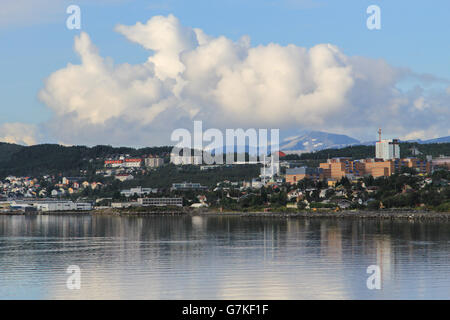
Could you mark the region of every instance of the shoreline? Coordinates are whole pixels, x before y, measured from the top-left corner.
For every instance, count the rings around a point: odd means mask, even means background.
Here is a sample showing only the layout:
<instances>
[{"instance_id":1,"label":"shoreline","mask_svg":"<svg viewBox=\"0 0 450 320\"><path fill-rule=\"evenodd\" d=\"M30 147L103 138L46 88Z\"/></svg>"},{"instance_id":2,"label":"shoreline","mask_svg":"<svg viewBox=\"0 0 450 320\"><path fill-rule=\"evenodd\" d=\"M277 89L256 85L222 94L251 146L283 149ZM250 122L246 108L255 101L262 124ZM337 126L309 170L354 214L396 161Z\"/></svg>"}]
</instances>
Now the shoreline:
<instances>
[{"instance_id":1,"label":"shoreline","mask_svg":"<svg viewBox=\"0 0 450 320\"><path fill-rule=\"evenodd\" d=\"M134 216L138 217L153 216L201 216L222 217L226 216L231 217L253 217L276 218L323 218L346 219L378 219L382 220L389 219L426 220L443 220L450 221L450 212L417 211L413 210L350 211L341 211L337 212L325 211L318 211L312 212L308 211L290 212L260 212L256 211L252 212L224 212L205 210L162 211L146 211L104 210L92 211L76 211L54 212L0 212L0 216L39 216L43 215L64 216L122 216L129 217Z\"/></svg>"},{"instance_id":2,"label":"shoreline","mask_svg":"<svg viewBox=\"0 0 450 320\"><path fill-rule=\"evenodd\" d=\"M445 220L450 221L450 213L440 212L426 212L404 211L395 212L391 211L387 212L373 211L358 211L354 212L350 211L343 211L339 212L299 212L285 213L279 212L270 213L264 212L230 213L209 213L197 214L206 216L211 215L223 216L223 215L247 217L273 217L296 218L322 218L345 219L418 219L425 220L432 219Z\"/></svg>"}]
</instances>

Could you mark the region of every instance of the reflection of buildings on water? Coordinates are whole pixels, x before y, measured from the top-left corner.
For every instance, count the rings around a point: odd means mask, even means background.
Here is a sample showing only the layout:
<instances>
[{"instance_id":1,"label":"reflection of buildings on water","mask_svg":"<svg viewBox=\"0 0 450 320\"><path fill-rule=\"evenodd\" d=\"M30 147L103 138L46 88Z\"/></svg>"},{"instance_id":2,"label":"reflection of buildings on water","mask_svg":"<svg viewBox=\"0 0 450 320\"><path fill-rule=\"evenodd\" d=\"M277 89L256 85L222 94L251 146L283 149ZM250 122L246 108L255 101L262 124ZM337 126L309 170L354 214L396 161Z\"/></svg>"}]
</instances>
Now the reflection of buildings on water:
<instances>
[{"instance_id":1,"label":"reflection of buildings on water","mask_svg":"<svg viewBox=\"0 0 450 320\"><path fill-rule=\"evenodd\" d=\"M319 226L321 256L334 262L339 262L350 259L364 259L357 262L363 265L376 265L380 266L382 274L382 279L390 279L392 276L393 253L392 248L391 232L387 230L384 232L382 226L376 222L362 222L357 220L353 221L323 220L322 220Z\"/></svg>"},{"instance_id":2,"label":"reflection of buildings on water","mask_svg":"<svg viewBox=\"0 0 450 320\"><path fill-rule=\"evenodd\" d=\"M327 252L329 256L333 256L335 258L341 259L342 257L342 230L337 226L333 226L328 229L327 236Z\"/></svg>"},{"instance_id":3,"label":"reflection of buildings on water","mask_svg":"<svg viewBox=\"0 0 450 320\"><path fill-rule=\"evenodd\" d=\"M381 271L382 281L391 279L391 262L392 248L391 237L388 235L379 235L374 239L375 245L376 261L376 265L380 266Z\"/></svg>"},{"instance_id":4,"label":"reflection of buildings on water","mask_svg":"<svg viewBox=\"0 0 450 320\"><path fill-rule=\"evenodd\" d=\"M337 260L342 260L342 250L343 246L342 229L339 224L333 221L330 224L330 221L325 220L320 223L320 233L321 247L324 257L328 257Z\"/></svg>"},{"instance_id":5,"label":"reflection of buildings on water","mask_svg":"<svg viewBox=\"0 0 450 320\"><path fill-rule=\"evenodd\" d=\"M199 216L193 216L192 219L192 225L194 230L201 231L205 229L206 227L206 221L203 217Z\"/></svg>"}]
</instances>

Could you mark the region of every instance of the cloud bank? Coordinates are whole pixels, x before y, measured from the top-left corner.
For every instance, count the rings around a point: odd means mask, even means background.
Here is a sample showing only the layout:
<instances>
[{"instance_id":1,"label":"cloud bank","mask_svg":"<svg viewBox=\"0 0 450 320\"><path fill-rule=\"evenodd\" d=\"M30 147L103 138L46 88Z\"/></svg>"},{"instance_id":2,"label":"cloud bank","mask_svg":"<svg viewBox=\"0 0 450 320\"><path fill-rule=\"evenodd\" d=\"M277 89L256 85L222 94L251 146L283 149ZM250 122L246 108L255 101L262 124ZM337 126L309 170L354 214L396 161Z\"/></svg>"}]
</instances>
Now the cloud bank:
<instances>
[{"instance_id":1,"label":"cloud bank","mask_svg":"<svg viewBox=\"0 0 450 320\"><path fill-rule=\"evenodd\" d=\"M102 57L88 35L84 33L75 38L75 50L81 58L81 65L70 64L50 75L38 96L54 113L54 119L47 124L47 130L59 141L69 144L95 144L99 143L139 145L169 144L171 131L176 128L192 128L192 120L204 120L205 127L228 128L252 128L310 129L349 134L361 139L375 136L376 128L381 127L387 132L402 137L428 138L450 134L448 127L450 96L447 83L441 90L429 93L421 87L420 82L444 82L429 76L425 78L406 69L391 66L383 60L347 56L338 48L330 44L320 44L308 49L294 45L283 46L274 43L252 47L246 35L236 42L224 37L212 37L200 29L183 26L175 16L155 16L145 23L138 23L132 26L118 25L115 30L150 52L146 62L137 65L115 64L111 59ZM399 89L399 82L409 78L415 79L418 85L407 91Z\"/></svg>"},{"instance_id":2,"label":"cloud bank","mask_svg":"<svg viewBox=\"0 0 450 320\"><path fill-rule=\"evenodd\" d=\"M36 127L37 126L20 123L5 123L0 125L0 142L12 143L16 144L27 145L32 145L36 144L39 136L38 131Z\"/></svg>"}]
</instances>

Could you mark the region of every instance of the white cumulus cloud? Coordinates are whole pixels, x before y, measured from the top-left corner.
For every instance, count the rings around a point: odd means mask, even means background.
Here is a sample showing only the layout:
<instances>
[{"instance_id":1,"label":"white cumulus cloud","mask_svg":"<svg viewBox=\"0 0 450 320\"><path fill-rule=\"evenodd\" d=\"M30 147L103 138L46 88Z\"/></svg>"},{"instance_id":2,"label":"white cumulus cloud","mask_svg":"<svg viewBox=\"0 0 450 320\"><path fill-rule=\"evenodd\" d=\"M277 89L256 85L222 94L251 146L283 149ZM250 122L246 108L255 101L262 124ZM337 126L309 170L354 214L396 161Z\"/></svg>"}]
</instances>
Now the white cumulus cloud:
<instances>
[{"instance_id":1,"label":"white cumulus cloud","mask_svg":"<svg viewBox=\"0 0 450 320\"><path fill-rule=\"evenodd\" d=\"M5 123L0 125L0 142L12 143L16 144L27 145L33 145L37 143L39 136L38 131L35 125L26 124L22 123Z\"/></svg>"},{"instance_id":2,"label":"white cumulus cloud","mask_svg":"<svg viewBox=\"0 0 450 320\"><path fill-rule=\"evenodd\" d=\"M360 138L369 136L368 131L382 126L384 130L400 136L421 132L431 132L428 127L433 126L433 135L448 131L448 95L444 93L427 97L422 90L400 91L397 83L406 77L416 77L408 69L392 67L383 60L347 56L336 46L329 44L319 44L309 49L293 45L282 46L275 43L253 47L246 35L236 42L224 37L210 37L203 30L183 26L175 16L153 16L149 21L129 26L120 25L115 29L129 40L149 50L149 59L144 63L135 65L125 64L116 65L110 58L101 57L86 32L75 38L75 51L81 56L81 65L70 64L50 75L39 95L40 99L54 111L55 117L47 126L59 141L66 143L99 143L149 145L168 143L171 130L181 127L192 128L192 120L203 120L206 127L230 128L243 127L265 127L315 129L345 133Z\"/></svg>"}]
</instances>

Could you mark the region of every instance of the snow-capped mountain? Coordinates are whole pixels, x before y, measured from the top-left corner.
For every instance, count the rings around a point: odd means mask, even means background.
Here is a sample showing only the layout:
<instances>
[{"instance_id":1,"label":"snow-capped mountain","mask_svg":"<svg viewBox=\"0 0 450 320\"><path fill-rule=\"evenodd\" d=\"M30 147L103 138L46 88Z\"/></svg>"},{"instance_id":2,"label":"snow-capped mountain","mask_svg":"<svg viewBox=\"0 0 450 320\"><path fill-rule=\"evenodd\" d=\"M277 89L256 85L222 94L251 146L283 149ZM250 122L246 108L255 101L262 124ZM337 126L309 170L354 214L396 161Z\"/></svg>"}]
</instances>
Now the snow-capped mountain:
<instances>
[{"instance_id":1,"label":"snow-capped mountain","mask_svg":"<svg viewBox=\"0 0 450 320\"><path fill-rule=\"evenodd\" d=\"M319 131L303 131L292 135L292 131L290 134L286 133L281 137L280 146L280 150L286 153L300 153L316 151L331 148L342 148L351 145L356 145L360 144L360 141L346 135L328 133Z\"/></svg>"},{"instance_id":2,"label":"snow-capped mountain","mask_svg":"<svg viewBox=\"0 0 450 320\"><path fill-rule=\"evenodd\" d=\"M325 149L342 148L349 146L359 145L374 146L377 141L360 141L347 135L330 133L319 131L282 130L280 130L280 150L287 154L297 154L317 151ZM437 139L425 140L400 141L403 142L417 142L421 144L434 143L441 143L450 142L450 137L442 137ZM257 146L250 146L246 145L242 150L251 154L257 154L258 150ZM213 151L213 153L227 153L227 148L223 147ZM238 148L235 146L230 148L231 151L234 147L235 152L238 152Z\"/></svg>"}]
</instances>

